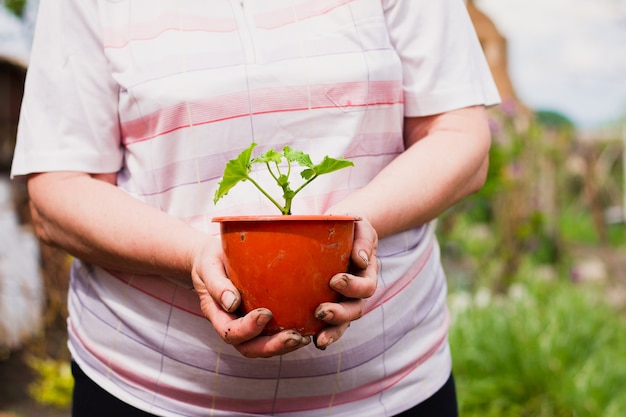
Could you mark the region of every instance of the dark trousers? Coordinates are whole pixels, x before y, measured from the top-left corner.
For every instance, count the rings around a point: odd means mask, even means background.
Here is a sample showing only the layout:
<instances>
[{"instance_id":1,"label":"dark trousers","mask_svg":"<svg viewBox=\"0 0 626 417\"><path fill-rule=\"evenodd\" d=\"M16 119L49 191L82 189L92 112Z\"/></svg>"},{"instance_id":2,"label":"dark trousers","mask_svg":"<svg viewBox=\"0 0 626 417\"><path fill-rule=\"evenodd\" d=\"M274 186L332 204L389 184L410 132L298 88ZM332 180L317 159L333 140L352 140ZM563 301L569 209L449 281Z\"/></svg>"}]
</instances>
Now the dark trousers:
<instances>
[{"instance_id":1,"label":"dark trousers","mask_svg":"<svg viewBox=\"0 0 626 417\"><path fill-rule=\"evenodd\" d=\"M72 417L109 417L113 416L128 417L154 417L153 415L137 409L121 401L101 388L84 374L77 364L72 361L72 371L75 381L72 410ZM397 417L458 417L456 394L454 379L452 374L445 385L431 397L419 405L396 416Z\"/></svg>"}]
</instances>

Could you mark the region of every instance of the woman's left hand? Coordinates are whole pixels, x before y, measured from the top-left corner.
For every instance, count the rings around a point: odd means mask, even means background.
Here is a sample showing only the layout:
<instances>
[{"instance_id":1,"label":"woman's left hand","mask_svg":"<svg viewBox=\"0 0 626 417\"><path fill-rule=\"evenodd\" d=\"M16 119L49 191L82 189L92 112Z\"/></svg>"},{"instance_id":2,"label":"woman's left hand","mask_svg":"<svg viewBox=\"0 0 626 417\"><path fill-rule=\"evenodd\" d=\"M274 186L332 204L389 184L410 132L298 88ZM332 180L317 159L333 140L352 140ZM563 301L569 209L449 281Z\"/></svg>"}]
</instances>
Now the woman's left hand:
<instances>
[{"instance_id":1,"label":"woman's left hand","mask_svg":"<svg viewBox=\"0 0 626 417\"><path fill-rule=\"evenodd\" d=\"M378 240L377 233L368 220L363 218L356 222L354 243L351 257L352 273L343 273L335 275L330 281L331 287L345 297L343 301L336 303L323 303L319 305L315 312L317 318L332 325L320 331L314 338L316 347L323 350L342 336L352 321L360 318L364 313L365 300L373 295L376 291L378 278L378 261L376 255Z\"/></svg>"}]
</instances>

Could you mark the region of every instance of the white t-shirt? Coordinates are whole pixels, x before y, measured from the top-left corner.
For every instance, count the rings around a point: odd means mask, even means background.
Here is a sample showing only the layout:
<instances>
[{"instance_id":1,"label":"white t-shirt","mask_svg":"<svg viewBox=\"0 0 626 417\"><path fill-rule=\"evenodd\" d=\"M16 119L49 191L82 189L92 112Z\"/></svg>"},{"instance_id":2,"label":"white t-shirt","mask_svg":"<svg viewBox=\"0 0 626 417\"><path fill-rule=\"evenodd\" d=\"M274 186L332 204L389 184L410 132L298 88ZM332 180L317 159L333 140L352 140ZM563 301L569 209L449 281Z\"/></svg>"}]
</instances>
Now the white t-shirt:
<instances>
[{"instance_id":1,"label":"white t-shirt","mask_svg":"<svg viewBox=\"0 0 626 417\"><path fill-rule=\"evenodd\" d=\"M232 214L274 213L276 209L249 188L237 187L215 207L211 201L226 162L255 140L260 150L287 145L311 154L315 162L324 155L349 157L356 166L318 179L293 205L293 214L320 213L365 184L403 150L402 123L404 116L428 115L477 104L493 105L500 100L462 0L193 0L175 1L133 0L43 0L41 4L24 99L12 176L45 171L118 172L118 186L134 197L213 235L219 232L211 217ZM199 415L224 416L264 415L389 417L414 406L436 392L450 375L451 362L447 340L446 285L432 223L382 240L379 247L380 267L378 291L367 303L367 312L335 343L323 352L310 346L285 356L259 360L245 359L221 340L199 310L198 299L188 283L108 271L74 261L69 299L69 345L74 358L88 376L114 395L136 407L163 416Z\"/></svg>"}]
</instances>

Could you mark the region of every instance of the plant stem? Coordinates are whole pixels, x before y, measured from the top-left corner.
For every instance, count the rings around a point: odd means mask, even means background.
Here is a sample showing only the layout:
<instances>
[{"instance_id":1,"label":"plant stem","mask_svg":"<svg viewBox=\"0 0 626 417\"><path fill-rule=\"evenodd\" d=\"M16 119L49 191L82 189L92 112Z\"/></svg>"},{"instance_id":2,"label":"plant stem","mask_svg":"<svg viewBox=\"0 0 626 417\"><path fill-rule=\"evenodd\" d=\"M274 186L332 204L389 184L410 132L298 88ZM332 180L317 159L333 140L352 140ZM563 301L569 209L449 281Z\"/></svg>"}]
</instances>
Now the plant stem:
<instances>
[{"instance_id":1,"label":"plant stem","mask_svg":"<svg viewBox=\"0 0 626 417\"><path fill-rule=\"evenodd\" d=\"M315 175L312 177L304 183L291 194L291 197L285 197L285 207L283 213L284 214L291 214L291 209L292 201L296 194L316 178L319 175Z\"/></svg>"},{"instance_id":2,"label":"plant stem","mask_svg":"<svg viewBox=\"0 0 626 417\"><path fill-rule=\"evenodd\" d=\"M316 178L317 178L318 174L315 174L308 180L299 187L294 191L293 196L294 196L301 190Z\"/></svg>"},{"instance_id":3,"label":"plant stem","mask_svg":"<svg viewBox=\"0 0 626 417\"><path fill-rule=\"evenodd\" d=\"M274 173L271 167L269 162L267 162L265 163L270 174L274 179L277 183L279 180L279 179ZM277 165L278 174L280 175L280 171Z\"/></svg>"},{"instance_id":4,"label":"plant stem","mask_svg":"<svg viewBox=\"0 0 626 417\"><path fill-rule=\"evenodd\" d=\"M247 176L247 179L265 196L278 208L283 215L285 215L289 214L289 209L280 205L274 198L270 195L253 179L249 176Z\"/></svg>"}]
</instances>

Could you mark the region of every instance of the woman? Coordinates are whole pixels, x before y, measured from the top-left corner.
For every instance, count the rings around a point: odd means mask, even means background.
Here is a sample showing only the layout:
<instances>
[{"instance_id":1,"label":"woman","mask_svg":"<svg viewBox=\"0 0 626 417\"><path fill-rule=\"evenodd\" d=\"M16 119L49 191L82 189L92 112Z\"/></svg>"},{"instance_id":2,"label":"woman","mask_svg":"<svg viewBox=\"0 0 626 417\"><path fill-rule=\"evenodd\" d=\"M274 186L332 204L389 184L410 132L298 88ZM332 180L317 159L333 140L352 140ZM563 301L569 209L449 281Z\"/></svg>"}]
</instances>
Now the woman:
<instances>
[{"instance_id":1,"label":"woman","mask_svg":"<svg viewBox=\"0 0 626 417\"><path fill-rule=\"evenodd\" d=\"M188 0L176 3L147 0L43 0L28 75L12 175L26 177L39 237L74 254L69 300L69 342L76 378L73 415L190 415L239 416L248 415L331 416L457 415L447 336L446 285L431 221L456 202L480 188L485 177L490 139L484 108L499 99L462 0ZM266 148L289 145L319 159L324 155L348 157L356 166L317 180L294 205L293 213L334 213L360 216L352 259L356 275L332 277L331 286L345 296L345 302L322 304L315 313L331 325L312 339L288 330L273 336L258 336L272 313L261 308L239 318L234 314L241 297L225 275L214 215L272 213L273 209L246 189L234 190L216 207L210 202L225 163L253 141Z\"/></svg>"}]
</instances>

